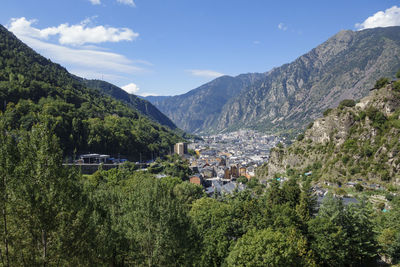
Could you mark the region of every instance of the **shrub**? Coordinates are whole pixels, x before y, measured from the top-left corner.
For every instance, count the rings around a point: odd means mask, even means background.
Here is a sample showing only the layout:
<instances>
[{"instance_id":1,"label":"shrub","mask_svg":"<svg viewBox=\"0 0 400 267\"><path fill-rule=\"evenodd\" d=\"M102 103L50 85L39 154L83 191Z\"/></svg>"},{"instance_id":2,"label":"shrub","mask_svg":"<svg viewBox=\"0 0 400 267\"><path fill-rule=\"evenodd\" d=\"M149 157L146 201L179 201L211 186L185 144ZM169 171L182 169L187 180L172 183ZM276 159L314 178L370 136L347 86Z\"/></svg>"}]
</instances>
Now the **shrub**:
<instances>
[{"instance_id":1,"label":"shrub","mask_svg":"<svg viewBox=\"0 0 400 267\"><path fill-rule=\"evenodd\" d=\"M389 172L386 170L385 170L381 172L381 179L382 181L386 181L386 182L391 180L391 178Z\"/></svg>"},{"instance_id":2,"label":"shrub","mask_svg":"<svg viewBox=\"0 0 400 267\"><path fill-rule=\"evenodd\" d=\"M311 129L313 126L313 122L312 122L307 125L307 129Z\"/></svg>"},{"instance_id":3,"label":"shrub","mask_svg":"<svg viewBox=\"0 0 400 267\"><path fill-rule=\"evenodd\" d=\"M387 193L385 197L388 201L392 201L394 197L393 194Z\"/></svg>"},{"instance_id":4,"label":"shrub","mask_svg":"<svg viewBox=\"0 0 400 267\"><path fill-rule=\"evenodd\" d=\"M400 79L400 70L398 70L398 72L396 74L396 78Z\"/></svg>"},{"instance_id":5,"label":"shrub","mask_svg":"<svg viewBox=\"0 0 400 267\"><path fill-rule=\"evenodd\" d=\"M393 89L398 92L400 92L400 81L397 81L393 83Z\"/></svg>"},{"instance_id":6,"label":"shrub","mask_svg":"<svg viewBox=\"0 0 400 267\"><path fill-rule=\"evenodd\" d=\"M346 155L341 158L341 159L343 163L343 164L347 164L347 163L350 159L350 157Z\"/></svg>"},{"instance_id":7,"label":"shrub","mask_svg":"<svg viewBox=\"0 0 400 267\"><path fill-rule=\"evenodd\" d=\"M340 108L345 107L354 107L355 105L355 101L350 99L344 99L346 100L342 100L339 105Z\"/></svg>"},{"instance_id":8,"label":"shrub","mask_svg":"<svg viewBox=\"0 0 400 267\"><path fill-rule=\"evenodd\" d=\"M382 125L383 125L386 120L386 116L381 112L377 109L371 106L369 107L368 107L366 111L366 115L373 123L374 127L378 127Z\"/></svg>"},{"instance_id":9,"label":"shrub","mask_svg":"<svg viewBox=\"0 0 400 267\"><path fill-rule=\"evenodd\" d=\"M355 186L356 191L360 192L363 191L364 188L363 187L360 183L357 183Z\"/></svg>"},{"instance_id":10,"label":"shrub","mask_svg":"<svg viewBox=\"0 0 400 267\"><path fill-rule=\"evenodd\" d=\"M321 162L317 161L318 162L314 162L312 166L313 171L314 170L317 170L321 168L322 168L322 166Z\"/></svg>"},{"instance_id":11,"label":"shrub","mask_svg":"<svg viewBox=\"0 0 400 267\"><path fill-rule=\"evenodd\" d=\"M354 167L350 169L350 174L353 175L354 175L361 172L361 168L358 166Z\"/></svg>"},{"instance_id":12,"label":"shrub","mask_svg":"<svg viewBox=\"0 0 400 267\"><path fill-rule=\"evenodd\" d=\"M389 79L385 77L383 77L378 80L376 82L374 87L377 89L379 89L385 86L389 83Z\"/></svg>"},{"instance_id":13,"label":"shrub","mask_svg":"<svg viewBox=\"0 0 400 267\"><path fill-rule=\"evenodd\" d=\"M332 110L333 109L329 108L323 112L323 115L324 117L329 115Z\"/></svg>"},{"instance_id":14,"label":"shrub","mask_svg":"<svg viewBox=\"0 0 400 267\"><path fill-rule=\"evenodd\" d=\"M299 134L297 137L297 141L302 141L304 138L304 134Z\"/></svg>"}]
</instances>

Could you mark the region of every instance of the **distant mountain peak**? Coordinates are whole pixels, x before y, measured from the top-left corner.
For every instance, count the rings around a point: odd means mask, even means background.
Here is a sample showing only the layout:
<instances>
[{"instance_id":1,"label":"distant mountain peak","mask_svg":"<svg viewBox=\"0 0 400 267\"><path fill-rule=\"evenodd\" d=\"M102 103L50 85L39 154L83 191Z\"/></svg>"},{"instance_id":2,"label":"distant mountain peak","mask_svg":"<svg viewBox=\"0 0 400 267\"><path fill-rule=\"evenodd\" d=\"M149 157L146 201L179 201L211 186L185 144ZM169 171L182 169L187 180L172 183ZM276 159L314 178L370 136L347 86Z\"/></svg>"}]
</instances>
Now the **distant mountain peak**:
<instances>
[{"instance_id":1,"label":"distant mountain peak","mask_svg":"<svg viewBox=\"0 0 400 267\"><path fill-rule=\"evenodd\" d=\"M367 88L372 88L374 81L383 76L393 77L393 71L400 68L400 27L387 27L360 31L342 30L309 52L299 57L292 62L273 69L264 73L244 74L233 77L220 77L185 94L158 100L153 102L159 109L172 119L177 126L189 132L216 132L236 130L242 128L250 128L278 133L297 131L305 127L308 122L317 117L327 108L337 105L340 101L346 98L359 99L369 93ZM224 95L218 95L214 92L220 92Z\"/></svg>"}]
</instances>

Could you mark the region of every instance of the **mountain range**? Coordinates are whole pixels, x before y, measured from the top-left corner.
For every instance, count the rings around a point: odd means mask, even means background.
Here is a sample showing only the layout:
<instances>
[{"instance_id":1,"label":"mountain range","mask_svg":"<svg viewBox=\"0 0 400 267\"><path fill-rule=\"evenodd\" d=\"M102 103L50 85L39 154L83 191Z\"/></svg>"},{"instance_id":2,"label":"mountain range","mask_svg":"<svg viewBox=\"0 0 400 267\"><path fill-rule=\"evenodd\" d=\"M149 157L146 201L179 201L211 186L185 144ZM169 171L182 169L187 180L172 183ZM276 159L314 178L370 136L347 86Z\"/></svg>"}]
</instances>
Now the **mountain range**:
<instances>
[{"instance_id":1,"label":"mountain range","mask_svg":"<svg viewBox=\"0 0 400 267\"><path fill-rule=\"evenodd\" d=\"M336 106L343 98L359 99L367 94L377 79L383 76L393 77L394 71L400 68L400 27L388 27L355 31L345 30L341 31L320 45L290 63L281 66L264 73L254 73L244 74L234 77L226 76L220 77L185 94L166 97L146 97L150 101L172 120L180 128L191 133L208 133L230 131L242 128L251 128L273 133L286 132L297 132L305 127L307 123L320 116L325 109Z\"/></svg>"}]
</instances>

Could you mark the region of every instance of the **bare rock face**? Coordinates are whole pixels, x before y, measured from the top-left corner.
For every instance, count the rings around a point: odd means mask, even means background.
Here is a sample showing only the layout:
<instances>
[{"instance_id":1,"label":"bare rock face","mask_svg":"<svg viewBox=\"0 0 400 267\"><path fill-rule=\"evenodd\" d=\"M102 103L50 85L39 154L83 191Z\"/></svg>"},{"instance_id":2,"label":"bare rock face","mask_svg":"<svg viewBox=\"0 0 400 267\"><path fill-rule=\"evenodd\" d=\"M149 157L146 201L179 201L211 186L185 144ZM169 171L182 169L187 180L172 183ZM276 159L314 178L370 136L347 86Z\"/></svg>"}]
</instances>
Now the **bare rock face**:
<instances>
[{"instance_id":1,"label":"bare rock face","mask_svg":"<svg viewBox=\"0 0 400 267\"><path fill-rule=\"evenodd\" d=\"M350 31L341 31L322 44L292 62L262 74L246 74L235 77L222 77L191 91L186 94L156 100L152 102L163 112L179 127L190 132L217 132L234 130L240 128L255 128L259 130L272 132L298 129L302 129L309 122L319 117L325 109L336 106L344 99L359 99L367 95L377 79L384 76L393 77L395 71L400 68L400 27L389 27L370 29L356 32Z\"/></svg>"},{"instance_id":2,"label":"bare rock face","mask_svg":"<svg viewBox=\"0 0 400 267\"><path fill-rule=\"evenodd\" d=\"M264 130L285 129L287 130L304 126L309 122L320 116L325 109L336 106L344 99L358 99L367 95L377 79L383 76L393 77L394 72L400 67L400 57L395 55L400 55L400 27L388 27L357 32L347 31L342 31L308 53L300 57L293 62L282 66L271 71L262 79L227 103L240 103L235 105L231 104L224 106L217 124L212 126L219 130L240 126L260 128ZM247 107L248 105L252 107L247 111L243 109L238 111L237 107Z\"/></svg>"}]
</instances>

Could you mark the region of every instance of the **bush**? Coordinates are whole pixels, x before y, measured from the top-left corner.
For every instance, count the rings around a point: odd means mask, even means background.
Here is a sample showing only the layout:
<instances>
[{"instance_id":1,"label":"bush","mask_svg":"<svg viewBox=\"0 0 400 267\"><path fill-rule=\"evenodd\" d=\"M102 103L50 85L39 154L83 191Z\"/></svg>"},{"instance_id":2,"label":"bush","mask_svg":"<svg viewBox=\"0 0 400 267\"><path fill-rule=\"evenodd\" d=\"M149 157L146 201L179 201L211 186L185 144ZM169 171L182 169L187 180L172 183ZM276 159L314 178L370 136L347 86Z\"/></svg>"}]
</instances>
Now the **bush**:
<instances>
[{"instance_id":1,"label":"bush","mask_svg":"<svg viewBox=\"0 0 400 267\"><path fill-rule=\"evenodd\" d=\"M329 108L323 112L323 116L325 117L329 115L332 110L333 109Z\"/></svg>"},{"instance_id":2,"label":"bush","mask_svg":"<svg viewBox=\"0 0 400 267\"><path fill-rule=\"evenodd\" d=\"M382 88L388 84L389 83L389 79L385 77L384 77L380 78L380 79L376 81L374 88L378 89Z\"/></svg>"},{"instance_id":3,"label":"bush","mask_svg":"<svg viewBox=\"0 0 400 267\"><path fill-rule=\"evenodd\" d=\"M304 134L299 134L297 137L297 141L302 141L304 138Z\"/></svg>"},{"instance_id":4,"label":"bush","mask_svg":"<svg viewBox=\"0 0 400 267\"><path fill-rule=\"evenodd\" d=\"M398 92L400 92L400 81L397 81L393 83L393 89Z\"/></svg>"},{"instance_id":5,"label":"bush","mask_svg":"<svg viewBox=\"0 0 400 267\"><path fill-rule=\"evenodd\" d=\"M400 79L400 69L396 74L396 78Z\"/></svg>"},{"instance_id":6,"label":"bush","mask_svg":"<svg viewBox=\"0 0 400 267\"><path fill-rule=\"evenodd\" d=\"M341 159L343 163L343 164L347 164L347 163L350 159L350 157L346 155L341 158Z\"/></svg>"},{"instance_id":7,"label":"bush","mask_svg":"<svg viewBox=\"0 0 400 267\"><path fill-rule=\"evenodd\" d=\"M392 201L394 197L392 194L388 193L388 195L387 193L385 197L388 201Z\"/></svg>"},{"instance_id":8,"label":"bush","mask_svg":"<svg viewBox=\"0 0 400 267\"><path fill-rule=\"evenodd\" d=\"M313 126L313 122L312 122L307 125L307 129L311 129Z\"/></svg>"},{"instance_id":9,"label":"bush","mask_svg":"<svg viewBox=\"0 0 400 267\"><path fill-rule=\"evenodd\" d=\"M381 112L377 109L371 106L369 107L368 107L366 111L366 115L373 123L374 127L380 128L378 127L381 126L382 126L386 120L386 116Z\"/></svg>"},{"instance_id":10,"label":"bush","mask_svg":"<svg viewBox=\"0 0 400 267\"><path fill-rule=\"evenodd\" d=\"M361 172L361 168L358 166L354 167L350 169L350 174L353 175L354 175Z\"/></svg>"},{"instance_id":11,"label":"bush","mask_svg":"<svg viewBox=\"0 0 400 267\"><path fill-rule=\"evenodd\" d=\"M355 105L355 101L350 99L344 99L346 100L342 100L339 105L340 108L347 107L354 107Z\"/></svg>"},{"instance_id":12,"label":"bush","mask_svg":"<svg viewBox=\"0 0 400 267\"><path fill-rule=\"evenodd\" d=\"M363 187L361 184L357 183L355 186L356 191L360 192L363 191L364 188Z\"/></svg>"}]
</instances>

